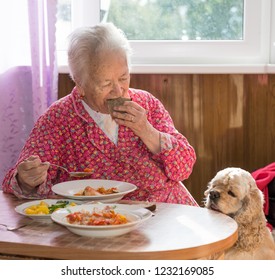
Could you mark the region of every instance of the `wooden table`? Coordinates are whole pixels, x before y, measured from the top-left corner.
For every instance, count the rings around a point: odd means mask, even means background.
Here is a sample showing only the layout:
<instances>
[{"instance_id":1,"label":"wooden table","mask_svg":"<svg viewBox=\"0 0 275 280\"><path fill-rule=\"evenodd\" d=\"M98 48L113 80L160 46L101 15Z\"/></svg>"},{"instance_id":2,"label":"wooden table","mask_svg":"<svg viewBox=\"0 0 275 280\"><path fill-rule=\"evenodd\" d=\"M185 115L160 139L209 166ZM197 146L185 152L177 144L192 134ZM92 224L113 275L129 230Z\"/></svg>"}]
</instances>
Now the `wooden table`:
<instances>
[{"instance_id":1,"label":"wooden table","mask_svg":"<svg viewBox=\"0 0 275 280\"><path fill-rule=\"evenodd\" d=\"M9 231L4 227L0 225L0 259L10 258L17 259L23 258L40 259L130 259L138 260L139 259L152 259L156 260L161 259L222 259L224 251L232 246L237 241L237 225L235 221L229 217L219 213L204 208L187 206L175 204L158 203L155 215L133 231L124 235L112 238L95 238L79 236L72 233L62 226L55 223L43 223L35 221L23 228L13 231ZM24 202L23 200L19 200L12 195L4 193L0 190L0 223L5 223L11 225L15 225L32 220L19 214L14 211L15 206Z\"/></svg>"}]
</instances>

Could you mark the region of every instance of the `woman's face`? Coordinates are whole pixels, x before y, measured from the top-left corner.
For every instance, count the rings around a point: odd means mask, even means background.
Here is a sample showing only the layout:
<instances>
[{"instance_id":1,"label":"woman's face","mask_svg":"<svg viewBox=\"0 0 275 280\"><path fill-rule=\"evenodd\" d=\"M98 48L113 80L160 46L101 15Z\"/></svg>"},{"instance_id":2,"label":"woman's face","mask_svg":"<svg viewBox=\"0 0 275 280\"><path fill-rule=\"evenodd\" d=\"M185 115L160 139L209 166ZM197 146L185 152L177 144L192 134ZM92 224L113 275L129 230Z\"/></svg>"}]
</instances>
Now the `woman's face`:
<instances>
[{"instance_id":1,"label":"woman's face","mask_svg":"<svg viewBox=\"0 0 275 280\"><path fill-rule=\"evenodd\" d=\"M102 113L109 114L106 100L119 97L129 97L128 92L130 81L130 76L126 56L121 53L113 51L101 54L99 58L99 63L96 72L92 75L90 84L88 89L84 90L84 101L94 110Z\"/></svg>"}]
</instances>

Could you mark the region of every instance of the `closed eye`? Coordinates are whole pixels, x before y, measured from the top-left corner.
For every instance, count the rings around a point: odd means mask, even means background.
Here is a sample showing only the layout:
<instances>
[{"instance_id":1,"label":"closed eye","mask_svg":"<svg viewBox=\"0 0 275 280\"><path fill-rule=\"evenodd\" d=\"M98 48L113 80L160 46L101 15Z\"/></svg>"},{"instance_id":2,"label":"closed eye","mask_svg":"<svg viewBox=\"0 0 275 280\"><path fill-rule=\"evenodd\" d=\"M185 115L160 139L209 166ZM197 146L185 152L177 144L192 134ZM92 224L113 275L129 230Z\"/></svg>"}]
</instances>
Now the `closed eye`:
<instances>
[{"instance_id":1,"label":"closed eye","mask_svg":"<svg viewBox=\"0 0 275 280\"><path fill-rule=\"evenodd\" d=\"M120 82L124 82L128 81L128 77L122 77L124 78L120 78Z\"/></svg>"},{"instance_id":2,"label":"closed eye","mask_svg":"<svg viewBox=\"0 0 275 280\"><path fill-rule=\"evenodd\" d=\"M103 84L103 87L110 87L111 85L110 81L109 83L107 83Z\"/></svg>"},{"instance_id":3,"label":"closed eye","mask_svg":"<svg viewBox=\"0 0 275 280\"><path fill-rule=\"evenodd\" d=\"M233 197L237 197L236 196L232 191L228 191L228 194Z\"/></svg>"}]
</instances>

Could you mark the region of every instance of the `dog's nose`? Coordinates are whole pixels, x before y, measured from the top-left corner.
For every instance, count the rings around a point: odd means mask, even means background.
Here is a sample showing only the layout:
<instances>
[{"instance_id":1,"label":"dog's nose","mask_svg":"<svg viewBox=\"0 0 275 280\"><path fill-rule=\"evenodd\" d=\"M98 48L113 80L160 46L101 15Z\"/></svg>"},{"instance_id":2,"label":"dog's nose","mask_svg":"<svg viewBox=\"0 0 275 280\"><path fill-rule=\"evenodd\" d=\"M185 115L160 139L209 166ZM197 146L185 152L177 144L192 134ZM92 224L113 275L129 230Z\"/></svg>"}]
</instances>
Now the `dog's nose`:
<instances>
[{"instance_id":1,"label":"dog's nose","mask_svg":"<svg viewBox=\"0 0 275 280\"><path fill-rule=\"evenodd\" d=\"M211 190L209 195L211 200L216 200L220 197L220 193L216 191L213 190L212 192Z\"/></svg>"}]
</instances>

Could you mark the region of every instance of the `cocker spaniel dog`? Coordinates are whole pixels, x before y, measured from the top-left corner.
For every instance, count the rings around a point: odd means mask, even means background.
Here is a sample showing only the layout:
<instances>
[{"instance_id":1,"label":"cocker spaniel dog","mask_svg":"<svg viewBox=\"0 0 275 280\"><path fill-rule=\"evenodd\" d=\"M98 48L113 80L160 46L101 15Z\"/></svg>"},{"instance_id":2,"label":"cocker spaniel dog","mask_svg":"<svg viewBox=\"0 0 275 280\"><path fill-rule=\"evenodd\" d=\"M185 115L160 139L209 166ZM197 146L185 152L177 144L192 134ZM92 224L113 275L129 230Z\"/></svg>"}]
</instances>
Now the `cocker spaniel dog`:
<instances>
[{"instance_id":1,"label":"cocker spaniel dog","mask_svg":"<svg viewBox=\"0 0 275 280\"><path fill-rule=\"evenodd\" d=\"M211 180L205 193L205 207L225 214L233 218L238 223L238 239L234 246L229 249L225 252L225 259L237 260L243 259L260 260L275 259L275 248L274 241L270 232L266 225L266 219L263 210L264 197L262 193L258 188L254 179L250 173L240 168L227 168L218 172L215 177Z\"/></svg>"}]
</instances>

